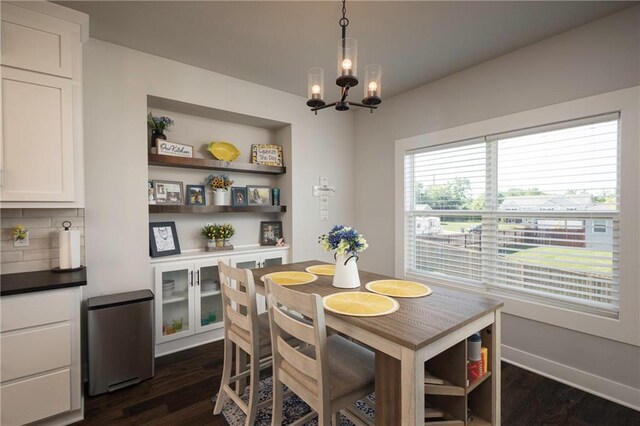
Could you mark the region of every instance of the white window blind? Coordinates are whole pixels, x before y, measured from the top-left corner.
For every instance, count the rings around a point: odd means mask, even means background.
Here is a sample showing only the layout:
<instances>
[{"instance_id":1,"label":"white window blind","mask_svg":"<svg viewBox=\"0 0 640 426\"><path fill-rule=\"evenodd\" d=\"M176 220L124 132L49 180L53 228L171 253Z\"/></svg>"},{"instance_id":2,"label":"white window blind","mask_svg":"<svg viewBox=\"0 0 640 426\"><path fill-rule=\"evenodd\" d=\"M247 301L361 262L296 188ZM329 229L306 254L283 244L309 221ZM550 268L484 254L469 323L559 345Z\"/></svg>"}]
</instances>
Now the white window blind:
<instances>
[{"instance_id":1,"label":"white window blind","mask_svg":"<svg viewBox=\"0 0 640 426\"><path fill-rule=\"evenodd\" d=\"M619 169L619 114L615 113L501 134L489 135L475 139L406 152L404 170L405 198L405 274L444 278L498 292L505 292L609 316L616 316L618 311Z\"/></svg>"}]
</instances>

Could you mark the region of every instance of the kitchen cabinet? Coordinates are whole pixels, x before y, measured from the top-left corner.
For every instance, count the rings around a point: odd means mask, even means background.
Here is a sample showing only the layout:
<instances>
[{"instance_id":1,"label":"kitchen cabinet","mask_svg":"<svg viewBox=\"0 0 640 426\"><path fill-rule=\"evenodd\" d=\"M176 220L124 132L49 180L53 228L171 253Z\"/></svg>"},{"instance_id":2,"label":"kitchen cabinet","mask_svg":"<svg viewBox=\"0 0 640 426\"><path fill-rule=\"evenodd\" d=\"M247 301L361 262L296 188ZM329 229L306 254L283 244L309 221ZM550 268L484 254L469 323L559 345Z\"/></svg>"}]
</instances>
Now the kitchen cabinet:
<instances>
[{"instance_id":1,"label":"kitchen cabinet","mask_svg":"<svg viewBox=\"0 0 640 426\"><path fill-rule=\"evenodd\" d=\"M0 125L0 208L55 207L84 207L82 115L82 39L87 30L88 16L54 4L22 3L13 4L2 2L2 79L0 87L2 106Z\"/></svg>"},{"instance_id":2,"label":"kitchen cabinet","mask_svg":"<svg viewBox=\"0 0 640 426\"><path fill-rule=\"evenodd\" d=\"M1 406L0 423L8 425L24 424L45 419L51 423L69 423L82 419L80 341L80 309L82 298L80 287L75 287L8 296L3 296L0 300L1 323L0 328L0 396Z\"/></svg>"},{"instance_id":3,"label":"kitchen cabinet","mask_svg":"<svg viewBox=\"0 0 640 426\"><path fill-rule=\"evenodd\" d=\"M221 253L187 253L171 258L152 259L155 300L155 316L156 356L162 355L223 338L223 324L222 301L218 271L219 259L232 266L251 269L284 264L288 262L289 248L278 249L269 247L242 249ZM263 296L258 295L258 308L260 312L265 311L265 301Z\"/></svg>"}]
</instances>

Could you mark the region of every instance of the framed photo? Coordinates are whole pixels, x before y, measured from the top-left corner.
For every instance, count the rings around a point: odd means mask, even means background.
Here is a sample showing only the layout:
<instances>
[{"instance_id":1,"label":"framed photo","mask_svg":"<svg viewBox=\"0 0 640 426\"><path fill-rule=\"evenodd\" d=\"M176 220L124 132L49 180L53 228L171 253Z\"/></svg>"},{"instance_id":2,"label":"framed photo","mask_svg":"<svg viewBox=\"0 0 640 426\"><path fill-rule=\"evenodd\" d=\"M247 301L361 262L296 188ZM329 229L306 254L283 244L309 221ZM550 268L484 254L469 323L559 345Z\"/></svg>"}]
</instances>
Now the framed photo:
<instances>
[{"instance_id":1,"label":"framed photo","mask_svg":"<svg viewBox=\"0 0 640 426\"><path fill-rule=\"evenodd\" d=\"M169 141L160 139L156 139L157 147L157 154L160 155L173 156L191 158L193 157L194 147L192 146Z\"/></svg>"},{"instance_id":2,"label":"framed photo","mask_svg":"<svg viewBox=\"0 0 640 426\"><path fill-rule=\"evenodd\" d=\"M260 222L260 245L265 246L275 246L279 240L283 239L282 230L282 221L271 221L269 222Z\"/></svg>"},{"instance_id":3,"label":"framed photo","mask_svg":"<svg viewBox=\"0 0 640 426\"><path fill-rule=\"evenodd\" d=\"M183 182L170 181L152 180L155 193L156 204L180 205L183 204Z\"/></svg>"},{"instance_id":4,"label":"framed photo","mask_svg":"<svg viewBox=\"0 0 640 426\"><path fill-rule=\"evenodd\" d=\"M206 198L205 193L206 193L204 185L187 185L186 189L187 197L187 204L192 205L206 205Z\"/></svg>"},{"instance_id":5,"label":"framed photo","mask_svg":"<svg viewBox=\"0 0 640 426\"><path fill-rule=\"evenodd\" d=\"M231 187L231 198L232 206L248 206L247 195L247 187Z\"/></svg>"},{"instance_id":6,"label":"framed photo","mask_svg":"<svg viewBox=\"0 0 640 426\"><path fill-rule=\"evenodd\" d=\"M153 184L150 180L148 183L148 204L151 205L155 205L156 203L155 192Z\"/></svg>"},{"instance_id":7,"label":"framed photo","mask_svg":"<svg viewBox=\"0 0 640 426\"><path fill-rule=\"evenodd\" d=\"M282 146L278 145L270 144L253 144L252 147L252 163L273 166L282 166L283 162Z\"/></svg>"},{"instance_id":8,"label":"framed photo","mask_svg":"<svg viewBox=\"0 0 640 426\"><path fill-rule=\"evenodd\" d=\"M149 224L149 233L150 253L151 257L157 257L173 255L181 253L176 229L175 222L156 222Z\"/></svg>"},{"instance_id":9,"label":"framed photo","mask_svg":"<svg viewBox=\"0 0 640 426\"><path fill-rule=\"evenodd\" d=\"M267 186L246 186L248 205L260 205L269 206L272 204L271 191L271 187Z\"/></svg>"}]
</instances>

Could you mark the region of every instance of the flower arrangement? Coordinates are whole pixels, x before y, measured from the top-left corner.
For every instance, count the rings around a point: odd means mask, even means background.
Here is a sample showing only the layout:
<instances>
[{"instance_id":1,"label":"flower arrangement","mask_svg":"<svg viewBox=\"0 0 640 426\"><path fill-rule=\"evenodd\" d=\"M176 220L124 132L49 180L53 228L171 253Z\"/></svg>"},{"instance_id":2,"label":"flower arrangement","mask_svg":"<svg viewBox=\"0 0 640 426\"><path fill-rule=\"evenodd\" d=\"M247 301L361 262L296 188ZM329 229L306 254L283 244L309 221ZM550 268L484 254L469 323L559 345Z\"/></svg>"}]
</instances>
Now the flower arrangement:
<instances>
[{"instance_id":1,"label":"flower arrangement","mask_svg":"<svg viewBox=\"0 0 640 426\"><path fill-rule=\"evenodd\" d=\"M211 174L204 180L205 184L210 185L213 190L217 190L228 191L233 184L233 180L230 179L228 175L223 175L225 174L219 175Z\"/></svg>"},{"instance_id":2,"label":"flower arrangement","mask_svg":"<svg viewBox=\"0 0 640 426\"><path fill-rule=\"evenodd\" d=\"M12 227L12 233L15 240L16 241L22 241L26 239L28 230L21 224Z\"/></svg>"},{"instance_id":3,"label":"flower arrangement","mask_svg":"<svg viewBox=\"0 0 640 426\"><path fill-rule=\"evenodd\" d=\"M356 229L342 225L335 225L328 233L319 237L319 242L323 250L328 251L335 250L337 255L348 255L355 256L366 249L368 245L364 237Z\"/></svg>"},{"instance_id":4,"label":"flower arrangement","mask_svg":"<svg viewBox=\"0 0 640 426\"><path fill-rule=\"evenodd\" d=\"M174 124L174 122L170 117L162 116L154 117L150 112L147 117L147 123L150 130L162 133Z\"/></svg>"},{"instance_id":5,"label":"flower arrangement","mask_svg":"<svg viewBox=\"0 0 640 426\"><path fill-rule=\"evenodd\" d=\"M201 235L207 239L210 240L224 239L225 240L231 238L235 233L235 228L230 224L225 224L221 225L217 224L208 224L203 227L201 231Z\"/></svg>"}]
</instances>

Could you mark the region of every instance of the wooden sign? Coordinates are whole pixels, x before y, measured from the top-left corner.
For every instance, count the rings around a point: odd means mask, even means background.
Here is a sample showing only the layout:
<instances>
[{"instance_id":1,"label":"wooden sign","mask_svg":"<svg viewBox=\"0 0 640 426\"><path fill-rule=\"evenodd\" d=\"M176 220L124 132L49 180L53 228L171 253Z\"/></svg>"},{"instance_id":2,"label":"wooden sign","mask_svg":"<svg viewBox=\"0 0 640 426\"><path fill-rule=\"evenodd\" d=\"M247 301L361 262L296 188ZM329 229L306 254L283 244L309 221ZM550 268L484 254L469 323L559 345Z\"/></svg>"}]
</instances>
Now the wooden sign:
<instances>
[{"instance_id":1,"label":"wooden sign","mask_svg":"<svg viewBox=\"0 0 640 426\"><path fill-rule=\"evenodd\" d=\"M157 154L160 155L172 156L192 158L194 149L193 146L172 142L165 140L157 139Z\"/></svg>"},{"instance_id":2,"label":"wooden sign","mask_svg":"<svg viewBox=\"0 0 640 426\"><path fill-rule=\"evenodd\" d=\"M282 146L278 145L268 144L253 144L252 147L252 163L273 166L282 166L283 163Z\"/></svg>"}]
</instances>

